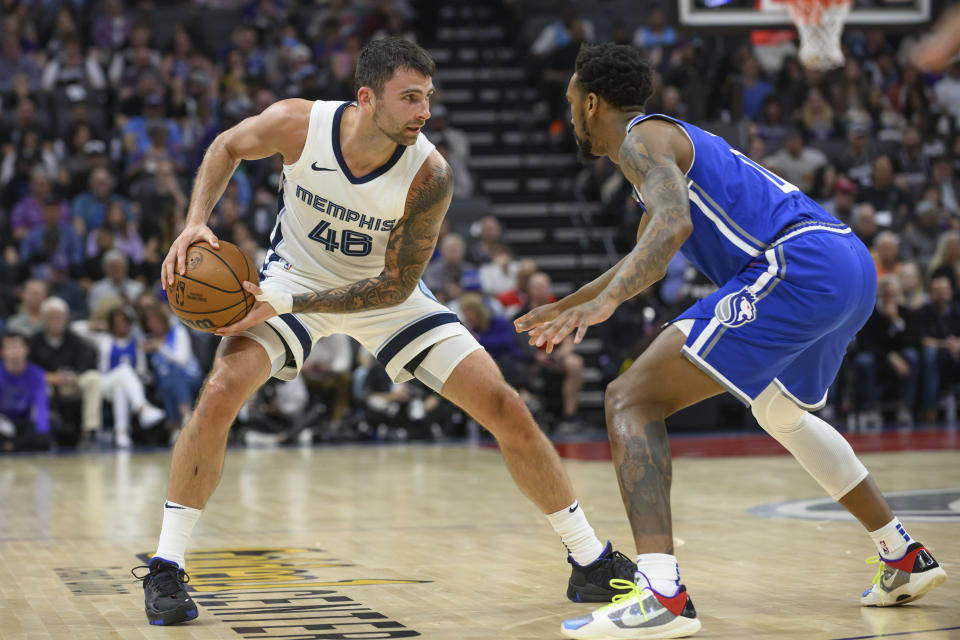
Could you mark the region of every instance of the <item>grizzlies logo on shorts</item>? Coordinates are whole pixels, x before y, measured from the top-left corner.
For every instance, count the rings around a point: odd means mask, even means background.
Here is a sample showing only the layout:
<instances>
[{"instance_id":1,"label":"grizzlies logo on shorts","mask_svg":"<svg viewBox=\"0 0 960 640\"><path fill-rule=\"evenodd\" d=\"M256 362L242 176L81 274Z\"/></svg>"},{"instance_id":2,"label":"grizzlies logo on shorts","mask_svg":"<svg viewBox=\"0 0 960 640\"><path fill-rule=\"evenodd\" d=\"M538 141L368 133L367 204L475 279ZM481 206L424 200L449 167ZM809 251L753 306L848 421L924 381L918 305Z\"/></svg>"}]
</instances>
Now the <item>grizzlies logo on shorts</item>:
<instances>
[{"instance_id":1,"label":"grizzlies logo on shorts","mask_svg":"<svg viewBox=\"0 0 960 640\"><path fill-rule=\"evenodd\" d=\"M738 327L755 320L757 316L757 297L749 287L745 287L724 297L715 305L715 316L721 324L733 328Z\"/></svg>"}]
</instances>

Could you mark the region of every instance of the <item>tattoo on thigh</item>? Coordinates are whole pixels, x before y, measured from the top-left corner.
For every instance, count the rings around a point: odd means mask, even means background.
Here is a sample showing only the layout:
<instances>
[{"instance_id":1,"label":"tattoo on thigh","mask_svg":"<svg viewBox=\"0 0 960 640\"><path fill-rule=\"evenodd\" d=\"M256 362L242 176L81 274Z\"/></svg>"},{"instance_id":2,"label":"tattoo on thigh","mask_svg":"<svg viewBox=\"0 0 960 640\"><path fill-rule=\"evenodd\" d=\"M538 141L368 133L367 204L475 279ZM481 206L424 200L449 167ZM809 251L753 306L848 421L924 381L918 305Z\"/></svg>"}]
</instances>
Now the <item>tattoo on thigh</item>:
<instances>
[{"instance_id":1,"label":"tattoo on thigh","mask_svg":"<svg viewBox=\"0 0 960 640\"><path fill-rule=\"evenodd\" d=\"M623 447L620 460L615 460L622 492L629 519L635 536L669 536L671 541L668 553L673 553L670 501L670 489L672 481L672 468L670 450L664 421L655 421L644 426L639 434L626 436L622 441Z\"/></svg>"}]
</instances>

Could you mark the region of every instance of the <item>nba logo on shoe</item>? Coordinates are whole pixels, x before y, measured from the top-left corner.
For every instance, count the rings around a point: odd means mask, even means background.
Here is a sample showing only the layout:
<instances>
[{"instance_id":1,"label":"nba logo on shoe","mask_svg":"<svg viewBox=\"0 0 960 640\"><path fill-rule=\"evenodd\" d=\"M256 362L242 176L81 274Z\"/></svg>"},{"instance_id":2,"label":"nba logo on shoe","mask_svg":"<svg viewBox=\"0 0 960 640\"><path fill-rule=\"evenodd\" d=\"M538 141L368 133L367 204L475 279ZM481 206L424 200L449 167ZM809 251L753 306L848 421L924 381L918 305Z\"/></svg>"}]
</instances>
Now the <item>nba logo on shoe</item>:
<instances>
[{"instance_id":1,"label":"nba logo on shoe","mask_svg":"<svg viewBox=\"0 0 960 640\"><path fill-rule=\"evenodd\" d=\"M889 554L889 550L886 544L885 540L881 540L880 542L882 550L885 555Z\"/></svg>"},{"instance_id":2,"label":"nba logo on shoe","mask_svg":"<svg viewBox=\"0 0 960 640\"><path fill-rule=\"evenodd\" d=\"M730 327L738 327L755 320L757 315L756 304L756 296L749 288L745 287L739 291L728 295L718 302L715 308L715 316L721 324Z\"/></svg>"}]
</instances>

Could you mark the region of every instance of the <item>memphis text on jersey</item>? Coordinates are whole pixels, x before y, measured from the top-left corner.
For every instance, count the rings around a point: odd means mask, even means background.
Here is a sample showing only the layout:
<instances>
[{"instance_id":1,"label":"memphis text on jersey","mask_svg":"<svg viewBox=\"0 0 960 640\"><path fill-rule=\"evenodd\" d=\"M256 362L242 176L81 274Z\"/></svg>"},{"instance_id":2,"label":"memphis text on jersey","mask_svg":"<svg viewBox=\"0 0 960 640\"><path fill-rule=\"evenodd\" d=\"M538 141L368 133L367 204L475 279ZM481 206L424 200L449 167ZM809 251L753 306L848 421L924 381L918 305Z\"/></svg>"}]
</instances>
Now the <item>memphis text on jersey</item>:
<instances>
[{"instance_id":1,"label":"memphis text on jersey","mask_svg":"<svg viewBox=\"0 0 960 640\"><path fill-rule=\"evenodd\" d=\"M317 211L346 222L355 222L358 227L374 231L391 231L395 224L395 219L383 219L378 217L366 215L340 205L333 201L314 194L300 185L296 185L296 197Z\"/></svg>"}]
</instances>

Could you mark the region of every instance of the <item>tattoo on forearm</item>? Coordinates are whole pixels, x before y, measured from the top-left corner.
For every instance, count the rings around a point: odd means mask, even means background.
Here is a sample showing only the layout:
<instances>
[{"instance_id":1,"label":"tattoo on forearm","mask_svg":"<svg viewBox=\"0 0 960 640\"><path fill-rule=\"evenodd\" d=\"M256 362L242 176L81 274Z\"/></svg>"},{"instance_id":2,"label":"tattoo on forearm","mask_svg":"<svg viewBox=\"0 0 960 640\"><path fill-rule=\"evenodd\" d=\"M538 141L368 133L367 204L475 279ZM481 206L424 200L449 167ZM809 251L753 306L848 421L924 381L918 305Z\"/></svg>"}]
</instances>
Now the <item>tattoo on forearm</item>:
<instances>
[{"instance_id":1,"label":"tattoo on forearm","mask_svg":"<svg viewBox=\"0 0 960 640\"><path fill-rule=\"evenodd\" d=\"M405 214L392 233L386 247L384 269L380 275L334 289L295 295L293 301L293 312L322 312L343 313L394 306L406 300L416 287L433 253L440 226L448 208L453 189L453 178L448 163L441 161L433 163L433 171L426 179L412 184L406 200Z\"/></svg>"},{"instance_id":2,"label":"tattoo on forearm","mask_svg":"<svg viewBox=\"0 0 960 640\"><path fill-rule=\"evenodd\" d=\"M690 227L689 198L686 179L678 166L675 157L668 153L652 154L643 142L629 137L620 152L621 165L625 176L642 190L646 207L650 219L639 241L607 287L606 293L619 303L641 292L662 277L669 262L689 234Z\"/></svg>"},{"instance_id":3,"label":"tattoo on forearm","mask_svg":"<svg viewBox=\"0 0 960 640\"><path fill-rule=\"evenodd\" d=\"M622 443L622 449L614 445L613 454L624 503L635 539L651 536L664 536L669 538L667 553L673 554L673 544L670 499L670 491L672 480L672 466L670 448L664 421L656 421L643 426L641 435L627 435L614 444Z\"/></svg>"}]
</instances>

